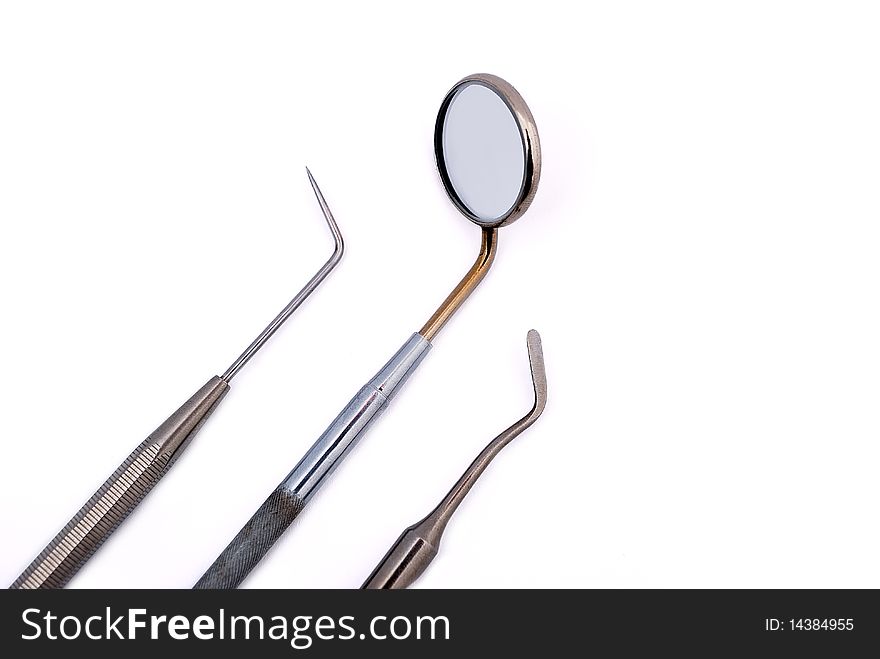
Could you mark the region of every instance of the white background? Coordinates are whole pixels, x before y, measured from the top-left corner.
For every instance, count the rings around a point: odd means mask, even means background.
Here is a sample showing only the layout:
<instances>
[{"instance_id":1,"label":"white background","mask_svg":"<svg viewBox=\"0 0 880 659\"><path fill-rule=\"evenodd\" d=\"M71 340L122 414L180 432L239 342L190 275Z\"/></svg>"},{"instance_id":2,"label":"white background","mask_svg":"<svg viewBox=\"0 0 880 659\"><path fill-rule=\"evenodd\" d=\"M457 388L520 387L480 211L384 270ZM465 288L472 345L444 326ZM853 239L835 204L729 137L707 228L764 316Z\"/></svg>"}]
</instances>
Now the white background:
<instances>
[{"instance_id":1,"label":"white background","mask_svg":"<svg viewBox=\"0 0 880 659\"><path fill-rule=\"evenodd\" d=\"M519 88L537 119L545 160L539 191L528 215L500 232L500 252L489 278L442 333L418 374L248 582L247 587L356 587L400 532L431 508L485 443L531 406L524 334L533 326L543 334L551 398L544 417L500 455L456 516L421 587L880 587L880 447L880 86L880 17L875 3L756 2L446 3L436 7L411 3L5 3L0 10L0 234L2 456L0 463L1 582L10 583L128 453L210 376L220 373L329 255L332 245L304 174L309 164L340 224L349 247L342 265L234 382L229 396L162 483L70 584L76 587L189 587L352 395L427 318L474 260L480 233L448 203L434 169L431 130L446 89L469 72L496 72Z\"/></svg>"}]
</instances>

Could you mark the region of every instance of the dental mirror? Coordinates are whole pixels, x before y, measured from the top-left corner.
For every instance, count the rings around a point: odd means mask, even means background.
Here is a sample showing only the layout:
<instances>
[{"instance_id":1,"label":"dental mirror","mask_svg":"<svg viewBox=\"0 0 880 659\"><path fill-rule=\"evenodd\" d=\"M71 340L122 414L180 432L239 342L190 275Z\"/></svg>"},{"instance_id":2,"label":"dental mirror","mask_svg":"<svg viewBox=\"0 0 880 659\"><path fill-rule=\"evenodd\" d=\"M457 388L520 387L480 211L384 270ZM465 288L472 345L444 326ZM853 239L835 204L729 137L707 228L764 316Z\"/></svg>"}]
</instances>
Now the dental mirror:
<instances>
[{"instance_id":1,"label":"dental mirror","mask_svg":"<svg viewBox=\"0 0 880 659\"><path fill-rule=\"evenodd\" d=\"M492 74L475 74L462 79L446 95L436 119L434 142L436 162L446 192L456 207L472 221L483 227L500 227L511 223L524 213L534 197L540 175L541 159L537 131L533 117L522 97L509 83Z\"/></svg>"},{"instance_id":2,"label":"dental mirror","mask_svg":"<svg viewBox=\"0 0 880 659\"><path fill-rule=\"evenodd\" d=\"M476 73L456 83L443 100L435 124L434 145L438 170L450 199L463 214L480 227L481 246L474 264L419 331L412 335L376 375L361 388L196 583L195 588L236 588L305 508L313 496L379 416L431 349L434 338L481 282L492 265L497 251L498 227L512 223L527 210L536 192L541 167L540 148L534 120L522 97L510 84L494 75Z\"/></svg>"}]
</instances>

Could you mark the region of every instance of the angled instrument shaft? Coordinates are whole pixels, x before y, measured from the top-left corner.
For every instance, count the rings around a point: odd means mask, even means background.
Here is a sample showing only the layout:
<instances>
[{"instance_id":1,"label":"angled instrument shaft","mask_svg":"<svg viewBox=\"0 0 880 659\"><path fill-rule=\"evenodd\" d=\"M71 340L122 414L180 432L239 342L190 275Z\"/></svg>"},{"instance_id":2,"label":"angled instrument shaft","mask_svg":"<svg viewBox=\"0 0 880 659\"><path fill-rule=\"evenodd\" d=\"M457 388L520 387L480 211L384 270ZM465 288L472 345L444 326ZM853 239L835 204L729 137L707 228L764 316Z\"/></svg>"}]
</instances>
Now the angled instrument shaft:
<instances>
[{"instance_id":1,"label":"angled instrument shaft","mask_svg":"<svg viewBox=\"0 0 880 659\"><path fill-rule=\"evenodd\" d=\"M138 446L45 548L10 587L18 589L60 588L65 586L169 470L228 391L230 381L340 262L344 249L342 235L315 180L307 169L308 177L334 240L334 251L328 260L297 294L221 376L214 376L206 384Z\"/></svg>"},{"instance_id":2,"label":"angled instrument shaft","mask_svg":"<svg viewBox=\"0 0 880 659\"><path fill-rule=\"evenodd\" d=\"M339 464L389 405L394 396L426 357L432 346L431 340L483 279L493 263L497 248L497 228L483 228L480 251L473 265L421 330L413 334L375 376L359 390L283 481L275 489L226 547L193 587L197 589L226 589L238 587L303 511L315 492L326 482Z\"/></svg>"},{"instance_id":3,"label":"angled instrument shaft","mask_svg":"<svg viewBox=\"0 0 880 659\"><path fill-rule=\"evenodd\" d=\"M195 584L200 589L237 588L305 508L314 495L367 432L426 356L436 336L484 279L492 265L498 249L498 228L514 222L526 212L535 196L541 172L540 144L533 116L519 93L505 80L490 74L474 74L459 81L445 96L435 121L434 148L438 172L452 204L469 220L481 228L481 245L477 260L419 332L412 335L376 375L357 392L284 479L267 498ZM489 183L493 189L488 197L482 194ZM473 100L484 107L473 107ZM467 172L478 174L469 179Z\"/></svg>"},{"instance_id":4,"label":"angled instrument shaft","mask_svg":"<svg viewBox=\"0 0 880 659\"><path fill-rule=\"evenodd\" d=\"M536 330L530 330L527 336L527 345L535 398L533 406L527 414L496 437L487 445L434 510L422 520L406 529L386 554L363 585L363 589L400 589L408 587L422 574L437 555L443 533L450 519L482 473L497 454L516 437L533 424L542 413L546 404L547 386L540 336Z\"/></svg>"}]
</instances>

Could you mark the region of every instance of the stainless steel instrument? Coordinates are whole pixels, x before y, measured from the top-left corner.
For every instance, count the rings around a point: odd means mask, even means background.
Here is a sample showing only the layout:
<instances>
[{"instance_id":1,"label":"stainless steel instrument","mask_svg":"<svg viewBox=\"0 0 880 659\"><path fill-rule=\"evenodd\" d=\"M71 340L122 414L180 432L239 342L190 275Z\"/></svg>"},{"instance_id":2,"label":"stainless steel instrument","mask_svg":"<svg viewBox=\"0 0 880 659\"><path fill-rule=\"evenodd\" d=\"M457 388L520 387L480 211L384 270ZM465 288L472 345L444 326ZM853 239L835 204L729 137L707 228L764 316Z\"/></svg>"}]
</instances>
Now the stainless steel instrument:
<instances>
[{"instance_id":1,"label":"stainless steel instrument","mask_svg":"<svg viewBox=\"0 0 880 659\"><path fill-rule=\"evenodd\" d=\"M14 582L10 588L30 589L41 588L62 588L72 578L169 470L228 391L231 380L340 262L344 250L343 239L329 208L315 180L307 169L308 177L334 239L334 250L330 258L297 294L221 376L214 376L136 448Z\"/></svg>"},{"instance_id":2,"label":"stainless steel instrument","mask_svg":"<svg viewBox=\"0 0 880 659\"><path fill-rule=\"evenodd\" d=\"M475 74L456 83L443 100L435 123L434 148L438 171L450 200L467 218L481 227L481 248L473 266L419 332L413 334L379 372L350 401L300 461L271 494L199 580L194 588L235 588L240 584L303 510L311 498L385 408L425 357L435 336L484 278L496 255L498 228L516 220L527 210L536 193L541 167L540 145L535 122L523 98L509 83L491 74Z\"/></svg>"},{"instance_id":3,"label":"stainless steel instrument","mask_svg":"<svg viewBox=\"0 0 880 659\"><path fill-rule=\"evenodd\" d=\"M540 336L536 330L529 330L527 337L527 346L535 398L531 410L523 417L501 433L487 445L434 510L422 520L406 529L392 546L361 587L365 589L400 589L408 587L422 574L437 555L444 530L460 504L492 460L503 448L535 422L542 413L546 404L547 384Z\"/></svg>"}]
</instances>

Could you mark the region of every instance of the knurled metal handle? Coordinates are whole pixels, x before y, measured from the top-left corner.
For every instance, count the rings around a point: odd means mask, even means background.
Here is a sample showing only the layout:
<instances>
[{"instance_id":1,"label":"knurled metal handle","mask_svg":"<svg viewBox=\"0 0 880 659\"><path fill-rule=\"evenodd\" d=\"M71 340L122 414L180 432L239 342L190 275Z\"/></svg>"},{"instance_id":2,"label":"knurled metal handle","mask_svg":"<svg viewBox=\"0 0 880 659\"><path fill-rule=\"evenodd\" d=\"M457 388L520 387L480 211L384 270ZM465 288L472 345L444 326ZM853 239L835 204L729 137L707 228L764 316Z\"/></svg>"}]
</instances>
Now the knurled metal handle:
<instances>
[{"instance_id":1,"label":"knurled metal handle","mask_svg":"<svg viewBox=\"0 0 880 659\"><path fill-rule=\"evenodd\" d=\"M164 474L168 470L170 455L159 453L162 447L148 438L130 455L58 534L11 586L11 588L62 588L133 510Z\"/></svg>"},{"instance_id":2,"label":"knurled metal handle","mask_svg":"<svg viewBox=\"0 0 880 659\"><path fill-rule=\"evenodd\" d=\"M412 335L376 375L349 402L293 469L197 582L194 588L205 589L237 588L300 513L314 494L329 477L384 409L400 387L406 382L428 352L431 346L430 342L417 333Z\"/></svg>"},{"instance_id":3,"label":"knurled metal handle","mask_svg":"<svg viewBox=\"0 0 880 659\"><path fill-rule=\"evenodd\" d=\"M229 385L219 377L214 377L132 452L118 468L46 547L10 587L18 589L63 588L162 478L228 390Z\"/></svg>"},{"instance_id":4,"label":"knurled metal handle","mask_svg":"<svg viewBox=\"0 0 880 659\"><path fill-rule=\"evenodd\" d=\"M194 589L232 589L237 588L303 510L305 503L299 496L282 488L276 488L229 544L195 585Z\"/></svg>"},{"instance_id":5,"label":"knurled metal handle","mask_svg":"<svg viewBox=\"0 0 880 659\"><path fill-rule=\"evenodd\" d=\"M288 476L272 493L243 527L193 587L197 589L233 589L238 587L302 511L312 495L328 477L365 430L387 405L387 399L373 386L367 385L359 391L326 430Z\"/></svg>"}]
</instances>

